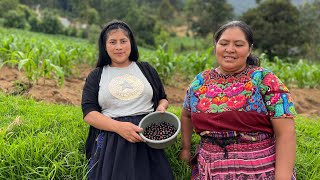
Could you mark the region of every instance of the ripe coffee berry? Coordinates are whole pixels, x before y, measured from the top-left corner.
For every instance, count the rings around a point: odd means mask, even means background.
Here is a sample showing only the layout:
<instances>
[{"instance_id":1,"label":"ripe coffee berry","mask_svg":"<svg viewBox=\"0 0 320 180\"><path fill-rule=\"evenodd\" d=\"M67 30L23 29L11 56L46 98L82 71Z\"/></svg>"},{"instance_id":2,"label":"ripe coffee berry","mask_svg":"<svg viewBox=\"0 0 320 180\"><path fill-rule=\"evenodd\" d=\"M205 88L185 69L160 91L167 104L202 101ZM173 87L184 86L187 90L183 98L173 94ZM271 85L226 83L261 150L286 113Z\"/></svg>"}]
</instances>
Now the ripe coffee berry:
<instances>
[{"instance_id":1,"label":"ripe coffee berry","mask_svg":"<svg viewBox=\"0 0 320 180\"><path fill-rule=\"evenodd\" d=\"M153 123L145 128L145 130L143 133L144 136L149 139L154 140L162 140L166 139L170 137L175 133L177 129L171 124L163 121L164 122L154 123Z\"/></svg>"}]
</instances>

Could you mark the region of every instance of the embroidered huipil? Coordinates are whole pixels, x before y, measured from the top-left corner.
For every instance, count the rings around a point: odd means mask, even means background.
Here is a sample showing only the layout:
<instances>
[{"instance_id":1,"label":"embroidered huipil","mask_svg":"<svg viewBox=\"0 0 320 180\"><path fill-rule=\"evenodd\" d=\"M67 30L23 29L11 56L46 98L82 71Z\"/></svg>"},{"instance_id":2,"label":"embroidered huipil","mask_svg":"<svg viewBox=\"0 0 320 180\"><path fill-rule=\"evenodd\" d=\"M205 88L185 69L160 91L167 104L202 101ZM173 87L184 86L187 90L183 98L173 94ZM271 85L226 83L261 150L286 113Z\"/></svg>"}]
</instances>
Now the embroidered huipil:
<instances>
[{"instance_id":1,"label":"embroidered huipil","mask_svg":"<svg viewBox=\"0 0 320 180\"><path fill-rule=\"evenodd\" d=\"M227 136L237 136L248 137L253 140L255 139L255 133L273 134L271 118L279 118L288 117L292 118L296 114L292 100L288 89L273 72L262 67L248 66L243 72L232 75L223 75L218 73L215 69L207 70L197 75L187 90L186 96L183 107L191 112L192 120L195 131L201 135L209 133L221 133L222 137L227 132L230 134Z\"/></svg>"}]
</instances>

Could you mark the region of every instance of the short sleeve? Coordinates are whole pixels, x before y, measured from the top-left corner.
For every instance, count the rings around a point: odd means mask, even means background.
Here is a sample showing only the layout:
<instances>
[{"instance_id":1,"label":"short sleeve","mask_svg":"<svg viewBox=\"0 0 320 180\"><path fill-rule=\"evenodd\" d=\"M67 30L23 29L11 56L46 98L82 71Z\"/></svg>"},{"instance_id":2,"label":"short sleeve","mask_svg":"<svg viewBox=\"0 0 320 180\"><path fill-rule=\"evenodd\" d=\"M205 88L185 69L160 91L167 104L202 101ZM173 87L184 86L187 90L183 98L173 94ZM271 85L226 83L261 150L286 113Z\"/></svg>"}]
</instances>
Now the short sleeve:
<instances>
[{"instance_id":1,"label":"short sleeve","mask_svg":"<svg viewBox=\"0 0 320 180\"><path fill-rule=\"evenodd\" d=\"M190 106L190 85L187 90L186 91L186 92L183 104L183 108L189 111L191 111Z\"/></svg>"},{"instance_id":2,"label":"short sleeve","mask_svg":"<svg viewBox=\"0 0 320 180\"><path fill-rule=\"evenodd\" d=\"M288 117L292 117L296 116L296 112L294 106L293 100L290 93L288 89L274 73L270 71L266 70L265 69L262 73L262 80L260 86L260 90L262 95L263 95L266 107L268 111L269 116L272 118Z\"/></svg>"},{"instance_id":3,"label":"short sleeve","mask_svg":"<svg viewBox=\"0 0 320 180\"><path fill-rule=\"evenodd\" d=\"M201 88L204 82L203 76L201 72L200 74L197 75L189 86L186 92L185 99L184 98L183 108L191 112L196 112L197 110L198 101L195 92L200 88Z\"/></svg>"}]
</instances>

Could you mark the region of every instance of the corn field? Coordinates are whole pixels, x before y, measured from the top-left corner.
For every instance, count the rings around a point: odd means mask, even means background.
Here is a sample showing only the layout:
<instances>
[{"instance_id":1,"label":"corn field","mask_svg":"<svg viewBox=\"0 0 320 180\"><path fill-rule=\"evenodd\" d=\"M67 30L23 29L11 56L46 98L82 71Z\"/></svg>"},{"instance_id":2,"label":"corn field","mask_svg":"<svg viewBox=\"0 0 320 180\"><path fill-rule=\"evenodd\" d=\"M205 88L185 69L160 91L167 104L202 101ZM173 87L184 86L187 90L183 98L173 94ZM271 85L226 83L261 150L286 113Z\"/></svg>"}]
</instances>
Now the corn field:
<instances>
[{"instance_id":1,"label":"corn field","mask_svg":"<svg viewBox=\"0 0 320 180\"><path fill-rule=\"evenodd\" d=\"M55 79L58 85L62 86L64 82L65 76L77 76L77 65L82 64L88 64L92 66L97 62L97 50L96 45L92 44L85 40L60 36L47 35L36 33L12 29L6 29L0 28L0 35L1 39L0 46L0 68L5 65L16 67L20 70L24 71L30 83L38 83L39 78L50 79ZM140 52L141 56L140 60L149 62L155 67L159 74L162 81L166 84L170 84L175 75L182 76L183 79L188 80L192 79L195 75L205 69L215 67L215 59L212 53L212 47L201 53L199 52L192 52L184 54L176 54L170 50L167 50L166 45L158 47L155 51L145 50L143 48ZM273 59L272 61L267 58L265 54L261 54L259 57L262 63L262 67L269 68L289 87L308 88L318 88L320 76L320 65L310 63L306 60L301 60L295 64L286 62L278 58Z\"/></svg>"}]
</instances>

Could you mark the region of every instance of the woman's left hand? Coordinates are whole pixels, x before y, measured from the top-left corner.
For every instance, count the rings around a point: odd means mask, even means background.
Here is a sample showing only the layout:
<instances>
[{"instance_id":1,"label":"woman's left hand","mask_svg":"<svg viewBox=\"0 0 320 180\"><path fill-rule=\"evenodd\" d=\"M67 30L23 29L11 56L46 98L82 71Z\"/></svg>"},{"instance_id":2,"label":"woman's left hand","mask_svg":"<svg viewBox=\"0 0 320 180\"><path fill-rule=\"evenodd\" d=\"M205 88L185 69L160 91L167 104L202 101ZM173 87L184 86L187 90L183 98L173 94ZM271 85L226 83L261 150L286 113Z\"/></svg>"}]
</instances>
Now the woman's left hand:
<instances>
[{"instance_id":1,"label":"woman's left hand","mask_svg":"<svg viewBox=\"0 0 320 180\"><path fill-rule=\"evenodd\" d=\"M168 101L165 99L161 99L159 102L159 104L156 110L157 111L161 112L165 112L168 106Z\"/></svg>"},{"instance_id":2,"label":"woman's left hand","mask_svg":"<svg viewBox=\"0 0 320 180\"><path fill-rule=\"evenodd\" d=\"M160 105L159 105L156 110L157 111L161 112L165 112L166 110L166 108Z\"/></svg>"}]
</instances>

